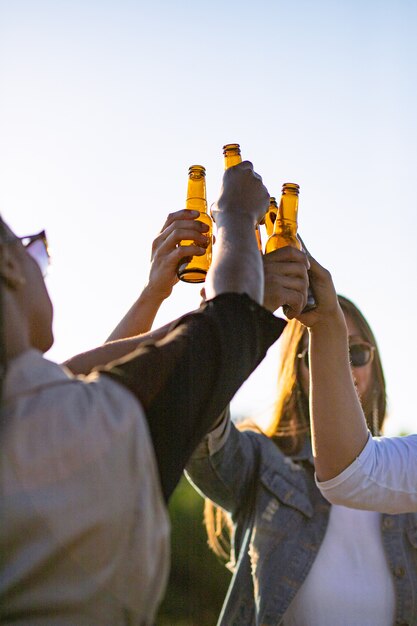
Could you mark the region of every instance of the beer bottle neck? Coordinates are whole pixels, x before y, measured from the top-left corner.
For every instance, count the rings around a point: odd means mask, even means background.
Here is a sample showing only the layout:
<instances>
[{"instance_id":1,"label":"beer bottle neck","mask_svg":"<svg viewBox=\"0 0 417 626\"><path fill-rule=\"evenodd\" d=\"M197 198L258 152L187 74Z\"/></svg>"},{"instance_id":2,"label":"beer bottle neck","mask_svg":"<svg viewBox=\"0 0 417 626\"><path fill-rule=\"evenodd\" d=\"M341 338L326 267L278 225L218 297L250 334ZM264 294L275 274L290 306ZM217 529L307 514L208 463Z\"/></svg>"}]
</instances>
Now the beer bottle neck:
<instances>
[{"instance_id":1,"label":"beer bottle neck","mask_svg":"<svg viewBox=\"0 0 417 626\"><path fill-rule=\"evenodd\" d=\"M295 230L297 229L298 209L298 195L290 193L288 194L284 193L281 198L281 199L277 214L276 222L279 221L293 222L295 226Z\"/></svg>"},{"instance_id":2,"label":"beer bottle neck","mask_svg":"<svg viewBox=\"0 0 417 626\"><path fill-rule=\"evenodd\" d=\"M224 162L224 166L225 170L242 162L242 156L241 158L240 148L239 144L226 144L223 148Z\"/></svg>"},{"instance_id":3,"label":"beer bottle neck","mask_svg":"<svg viewBox=\"0 0 417 626\"><path fill-rule=\"evenodd\" d=\"M266 254L287 245L301 249L301 243L297 236L298 199L298 185L292 184L286 184L284 187L274 225L273 233L266 243Z\"/></svg>"},{"instance_id":4,"label":"beer bottle neck","mask_svg":"<svg viewBox=\"0 0 417 626\"><path fill-rule=\"evenodd\" d=\"M205 179L202 175L201 177L190 177L188 181L186 204L186 209L197 210L200 212L207 212L206 187L205 183Z\"/></svg>"},{"instance_id":5,"label":"beer bottle neck","mask_svg":"<svg viewBox=\"0 0 417 626\"><path fill-rule=\"evenodd\" d=\"M224 157L224 164L225 170L242 162L242 158L240 154L241 153L234 153L232 154L225 154Z\"/></svg>"}]
</instances>

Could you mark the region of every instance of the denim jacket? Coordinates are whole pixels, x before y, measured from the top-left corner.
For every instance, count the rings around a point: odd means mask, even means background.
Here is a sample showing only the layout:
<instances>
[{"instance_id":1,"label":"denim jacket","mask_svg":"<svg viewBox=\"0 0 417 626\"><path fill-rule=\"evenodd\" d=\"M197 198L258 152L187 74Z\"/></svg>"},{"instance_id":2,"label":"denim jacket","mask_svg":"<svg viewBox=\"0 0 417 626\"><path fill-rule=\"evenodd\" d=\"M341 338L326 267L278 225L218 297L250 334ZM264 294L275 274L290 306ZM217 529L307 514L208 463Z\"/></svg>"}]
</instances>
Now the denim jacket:
<instances>
[{"instance_id":1,"label":"denim jacket","mask_svg":"<svg viewBox=\"0 0 417 626\"><path fill-rule=\"evenodd\" d=\"M196 450L187 468L188 477L200 492L231 514L233 522L231 568L234 572L217 626L278 626L290 604L310 570L326 531L331 506L322 496L315 484L310 447L297 456L286 457L269 437L252 431L238 431L228 418L206 437ZM385 551L395 585L396 603L395 624L417 625L417 514L383 515L381 517L381 530Z\"/></svg>"}]
</instances>

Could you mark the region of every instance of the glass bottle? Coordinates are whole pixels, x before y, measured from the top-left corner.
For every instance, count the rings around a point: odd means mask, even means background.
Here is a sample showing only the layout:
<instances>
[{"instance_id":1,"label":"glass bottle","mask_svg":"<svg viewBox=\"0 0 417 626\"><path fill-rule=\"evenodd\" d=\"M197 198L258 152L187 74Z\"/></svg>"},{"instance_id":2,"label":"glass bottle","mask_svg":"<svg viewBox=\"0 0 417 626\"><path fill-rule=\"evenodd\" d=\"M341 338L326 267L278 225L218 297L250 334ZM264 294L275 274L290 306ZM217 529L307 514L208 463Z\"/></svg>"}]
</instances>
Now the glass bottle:
<instances>
[{"instance_id":1,"label":"glass bottle","mask_svg":"<svg viewBox=\"0 0 417 626\"><path fill-rule=\"evenodd\" d=\"M270 201L268 209L264 219L264 222L268 238L272 235L277 214L278 210L278 206L275 197L270 197Z\"/></svg>"},{"instance_id":2,"label":"glass bottle","mask_svg":"<svg viewBox=\"0 0 417 626\"><path fill-rule=\"evenodd\" d=\"M225 170L229 168L242 162L241 153L239 144L234 143L232 144L227 144L223 146L224 164L224 168Z\"/></svg>"},{"instance_id":3,"label":"glass bottle","mask_svg":"<svg viewBox=\"0 0 417 626\"><path fill-rule=\"evenodd\" d=\"M236 143L228 144L223 146L224 164L225 170L242 162L241 152L240 149L240 145ZM260 229L259 224L255 226L255 231L258 247L261 253L262 251L262 242Z\"/></svg>"},{"instance_id":4,"label":"glass bottle","mask_svg":"<svg viewBox=\"0 0 417 626\"><path fill-rule=\"evenodd\" d=\"M266 243L265 252L267 254L273 251L286 246L292 246L297 248L303 250L302 244L297 234L298 224L298 215L299 185L294 183L284 183L280 203L274 224L273 231ZM315 308L316 304L313 292L309 286L306 306L302 312L306 312Z\"/></svg>"},{"instance_id":5,"label":"glass bottle","mask_svg":"<svg viewBox=\"0 0 417 626\"><path fill-rule=\"evenodd\" d=\"M177 273L178 278L185 282L194 283L204 282L206 275L211 263L212 255L212 221L207 212L206 187L205 177L206 173L205 168L200 165L193 165L189 167L186 204L185 208L189 210L196 210L200 212L198 220L208 225L210 229L204 233L208 238L208 245L206 251L203 255L197 255L188 260L181 262L178 268ZM184 240L180 242L181 247L195 244L190 240Z\"/></svg>"},{"instance_id":6,"label":"glass bottle","mask_svg":"<svg viewBox=\"0 0 417 626\"><path fill-rule=\"evenodd\" d=\"M301 243L297 236L297 223L298 207L299 185L292 183L284 183L282 190L282 195L274 224L273 231L266 243L265 252L269 253L275 250L289 245L301 249Z\"/></svg>"}]
</instances>

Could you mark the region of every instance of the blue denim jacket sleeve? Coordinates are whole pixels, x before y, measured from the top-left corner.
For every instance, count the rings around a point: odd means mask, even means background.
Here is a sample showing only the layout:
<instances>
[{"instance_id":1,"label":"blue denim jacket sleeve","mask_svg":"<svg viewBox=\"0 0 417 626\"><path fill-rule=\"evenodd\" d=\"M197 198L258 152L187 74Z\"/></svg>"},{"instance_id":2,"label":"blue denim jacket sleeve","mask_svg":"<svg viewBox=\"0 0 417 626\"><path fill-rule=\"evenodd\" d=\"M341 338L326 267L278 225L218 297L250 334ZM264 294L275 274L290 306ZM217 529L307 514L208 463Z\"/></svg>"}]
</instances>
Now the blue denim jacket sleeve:
<instances>
[{"instance_id":1,"label":"blue denim jacket sleeve","mask_svg":"<svg viewBox=\"0 0 417 626\"><path fill-rule=\"evenodd\" d=\"M240 432L230 419L230 411L226 409L223 420L204 438L194 452L186 470L187 477L193 485L203 496L207 497L235 517L241 505L247 501L248 492L252 489L258 463L259 452L257 448L257 441L255 437L251 437L248 431Z\"/></svg>"}]
</instances>

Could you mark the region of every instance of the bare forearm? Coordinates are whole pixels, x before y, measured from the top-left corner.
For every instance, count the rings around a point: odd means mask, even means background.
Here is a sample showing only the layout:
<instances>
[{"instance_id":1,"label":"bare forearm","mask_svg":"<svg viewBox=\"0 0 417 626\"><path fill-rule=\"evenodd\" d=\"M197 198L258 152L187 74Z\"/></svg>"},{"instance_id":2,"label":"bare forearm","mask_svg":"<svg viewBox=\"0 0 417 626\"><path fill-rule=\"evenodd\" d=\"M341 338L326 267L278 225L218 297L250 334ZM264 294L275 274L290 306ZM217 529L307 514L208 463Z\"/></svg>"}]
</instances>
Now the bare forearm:
<instances>
[{"instance_id":1,"label":"bare forearm","mask_svg":"<svg viewBox=\"0 0 417 626\"><path fill-rule=\"evenodd\" d=\"M257 245L253 220L248 214L231 213L219 213L216 217L217 233L213 261L206 280L206 298L210 299L221 293L229 292L246 293L254 300L259 303L263 303L264 281L263 264Z\"/></svg>"},{"instance_id":2,"label":"bare forearm","mask_svg":"<svg viewBox=\"0 0 417 626\"><path fill-rule=\"evenodd\" d=\"M143 334L139 336L121 339L109 342L98 347L75 356L67 360L64 364L74 375L88 375L94 368L105 366L112 362L125 356L135 350L138 346L147 341L156 341L163 338L167 333L173 322L170 323L158 329Z\"/></svg>"},{"instance_id":3,"label":"bare forearm","mask_svg":"<svg viewBox=\"0 0 417 626\"><path fill-rule=\"evenodd\" d=\"M310 332L310 407L313 447L317 477L323 482L337 475L353 462L366 444L368 431L359 399L356 392L349 363L347 331L343 320L339 316L325 324L314 326Z\"/></svg>"},{"instance_id":4,"label":"bare forearm","mask_svg":"<svg viewBox=\"0 0 417 626\"><path fill-rule=\"evenodd\" d=\"M142 293L109 336L107 341L111 341L136 336L149 331L152 327L154 320L162 302L162 298L155 296L146 286Z\"/></svg>"}]
</instances>

